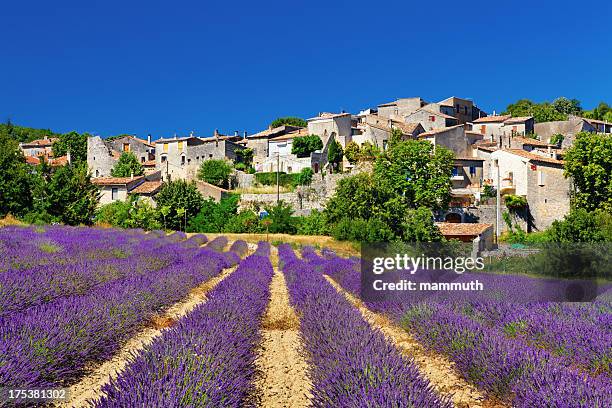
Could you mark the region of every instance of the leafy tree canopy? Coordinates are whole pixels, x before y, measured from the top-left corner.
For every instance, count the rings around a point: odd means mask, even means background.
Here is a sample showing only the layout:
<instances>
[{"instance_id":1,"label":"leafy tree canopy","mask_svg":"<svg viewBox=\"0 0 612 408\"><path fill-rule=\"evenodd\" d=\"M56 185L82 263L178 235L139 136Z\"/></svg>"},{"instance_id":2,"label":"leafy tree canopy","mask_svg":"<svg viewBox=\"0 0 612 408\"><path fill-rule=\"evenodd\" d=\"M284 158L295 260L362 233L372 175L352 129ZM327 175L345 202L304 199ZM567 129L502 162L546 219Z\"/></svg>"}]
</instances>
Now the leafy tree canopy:
<instances>
[{"instance_id":1,"label":"leafy tree canopy","mask_svg":"<svg viewBox=\"0 0 612 408\"><path fill-rule=\"evenodd\" d=\"M337 171L344 155L342 147L338 141L334 137L329 143L328 151L327 156L328 161L332 166L332 171Z\"/></svg>"},{"instance_id":2,"label":"leafy tree canopy","mask_svg":"<svg viewBox=\"0 0 612 408\"><path fill-rule=\"evenodd\" d=\"M572 206L576 208L582 208L588 211L599 209L612 212L612 139L609 135L586 133L580 133L576 136L573 146L565 153L565 174L572 178L574 189L572 196Z\"/></svg>"},{"instance_id":3,"label":"leafy tree canopy","mask_svg":"<svg viewBox=\"0 0 612 408\"><path fill-rule=\"evenodd\" d=\"M206 182L220 187L227 188L229 185L229 177L232 171L232 166L224 160L218 159L204 161L201 165L198 172L198 178Z\"/></svg>"},{"instance_id":4,"label":"leafy tree canopy","mask_svg":"<svg viewBox=\"0 0 612 408\"><path fill-rule=\"evenodd\" d=\"M344 154L347 159L350 163L354 165L355 164L359 161L360 155L361 150L359 145L355 142L354 141L350 141L346 146Z\"/></svg>"},{"instance_id":5,"label":"leafy tree canopy","mask_svg":"<svg viewBox=\"0 0 612 408\"><path fill-rule=\"evenodd\" d=\"M83 162L87 162L87 137L90 136L86 133L80 134L73 131L59 136L59 140L53 144L53 152L55 157L65 156L69 150L70 151L71 161L75 163Z\"/></svg>"},{"instance_id":6,"label":"leafy tree canopy","mask_svg":"<svg viewBox=\"0 0 612 408\"><path fill-rule=\"evenodd\" d=\"M270 127L275 128L280 126L287 125L301 127L307 127L307 123L304 119L297 117L280 117L271 122Z\"/></svg>"},{"instance_id":7,"label":"leafy tree canopy","mask_svg":"<svg viewBox=\"0 0 612 408\"><path fill-rule=\"evenodd\" d=\"M114 177L122 177L139 176L144 174L144 168L133 153L125 152L121 154L119 159L111 171L111 175Z\"/></svg>"},{"instance_id":8,"label":"leafy tree canopy","mask_svg":"<svg viewBox=\"0 0 612 408\"><path fill-rule=\"evenodd\" d=\"M0 124L0 135L8 136L8 138L18 142L29 142L38 139L42 139L46 136L50 138L59 136L60 135L48 129L38 129L15 125L9 119L4 123Z\"/></svg>"},{"instance_id":9,"label":"leafy tree canopy","mask_svg":"<svg viewBox=\"0 0 612 408\"><path fill-rule=\"evenodd\" d=\"M185 216L188 220L199 213L205 200L196 187L195 183L189 183L183 180L176 180L164 184L155 198L157 203L158 207L166 207L167 213L165 217L160 217L160 221L165 223L166 227L172 229L179 230L183 224ZM178 209L184 209L186 213L183 217L178 215Z\"/></svg>"},{"instance_id":10,"label":"leafy tree canopy","mask_svg":"<svg viewBox=\"0 0 612 408\"><path fill-rule=\"evenodd\" d=\"M34 184L34 180L31 174L31 168L25 161L25 159L18 147L18 143L6 133L0 132L0 170L0 205L0 217L10 213L16 216L21 216L31 210L32 204L31 190Z\"/></svg>"},{"instance_id":11,"label":"leafy tree canopy","mask_svg":"<svg viewBox=\"0 0 612 408\"><path fill-rule=\"evenodd\" d=\"M298 157L309 157L312 152L323 149L323 145L322 141L319 136L315 135L308 135L294 138L292 145L292 154L294 154Z\"/></svg>"}]
</instances>

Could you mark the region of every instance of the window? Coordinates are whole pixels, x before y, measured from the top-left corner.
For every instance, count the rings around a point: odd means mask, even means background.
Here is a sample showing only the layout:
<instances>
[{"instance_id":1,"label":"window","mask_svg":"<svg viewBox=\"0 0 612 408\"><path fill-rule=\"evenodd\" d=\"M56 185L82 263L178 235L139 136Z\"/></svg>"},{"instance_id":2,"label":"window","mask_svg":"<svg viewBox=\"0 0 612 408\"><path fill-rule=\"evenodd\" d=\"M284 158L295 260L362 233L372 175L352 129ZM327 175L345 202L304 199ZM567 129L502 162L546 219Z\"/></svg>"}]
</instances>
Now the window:
<instances>
[{"instance_id":1,"label":"window","mask_svg":"<svg viewBox=\"0 0 612 408\"><path fill-rule=\"evenodd\" d=\"M168 143L164 143L163 146L163 152L166 152L167 154L168 150Z\"/></svg>"},{"instance_id":2,"label":"window","mask_svg":"<svg viewBox=\"0 0 612 408\"><path fill-rule=\"evenodd\" d=\"M95 172L97 178L98 176L99 178L99 169L96 169L96 174Z\"/></svg>"},{"instance_id":3,"label":"window","mask_svg":"<svg viewBox=\"0 0 612 408\"><path fill-rule=\"evenodd\" d=\"M178 150L183 150L183 141L179 141L178 144Z\"/></svg>"},{"instance_id":4,"label":"window","mask_svg":"<svg viewBox=\"0 0 612 408\"><path fill-rule=\"evenodd\" d=\"M459 167L453 167L452 170L452 176L459 176Z\"/></svg>"},{"instance_id":5,"label":"window","mask_svg":"<svg viewBox=\"0 0 612 408\"><path fill-rule=\"evenodd\" d=\"M185 163L186 159L184 155L182 155L181 158L181 165L185 165Z\"/></svg>"},{"instance_id":6,"label":"window","mask_svg":"<svg viewBox=\"0 0 612 408\"><path fill-rule=\"evenodd\" d=\"M383 150L387 150L387 144L388 144L387 140L384 140L383 143Z\"/></svg>"},{"instance_id":7,"label":"window","mask_svg":"<svg viewBox=\"0 0 612 408\"><path fill-rule=\"evenodd\" d=\"M431 122L435 122L435 115L434 117L433 115L429 117L429 121Z\"/></svg>"},{"instance_id":8,"label":"window","mask_svg":"<svg viewBox=\"0 0 612 408\"><path fill-rule=\"evenodd\" d=\"M161 161L162 163L166 162L167 158L167 156L161 156Z\"/></svg>"},{"instance_id":9,"label":"window","mask_svg":"<svg viewBox=\"0 0 612 408\"><path fill-rule=\"evenodd\" d=\"M191 159L188 159L187 162L189 165L191 163Z\"/></svg>"},{"instance_id":10,"label":"window","mask_svg":"<svg viewBox=\"0 0 612 408\"><path fill-rule=\"evenodd\" d=\"M213 158L213 154L209 154L209 158L212 159Z\"/></svg>"},{"instance_id":11,"label":"window","mask_svg":"<svg viewBox=\"0 0 612 408\"><path fill-rule=\"evenodd\" d=\"M288 166L287 171L288 173L292 173L292 167L290 166Z\"/></svg>"},{"instance_id":12,"label":"window","mask_svg":"<svg viewBox=\"0 0 612 408\"><path fill-rule=\"evenodd\" d=\"M123 152L128 152L130 151L130 147L129 143L124 143L123 146Z\"/></svg>"},{"instance_id":13,"label":"window","mask_svg":"<svg viewBox=\"0 0 612 408\"><path fill-rule=\"evenodd\" d=\"M141 163L144 163L145 162L145 158L143 155L141 158Z\"/></svg>"},{"instance_id":14,"label":"window","mask_svg":"<svg viewBox=\"0 0 612 408\"><path fill-rule=\"evenodd\" d=\"M118 188L112 188L111 191L111 199L114 201L118 200Z\"/></svg>"},{"instance_id":15,"label":"window","mask_svg":"<svg viewBox=\"0 0 612 408\"><path fill-rule=\"evenodd\" d=\"M544 174L542 170L539 170L537 173L538 181L538 185L540 186L544 186L545 179Z\"/></svg>"},{"instance_id":16,"label":"window","mask_svg":"<svg viewBox=\"0 0 612 408\"><path fill-rule=\"evenodd\" d=\"M464 106L464 114L467 115L468 111L468 107L466 106Z\"/></svg>"},{"instance_id":17,"label":"window","mask_svg":"<svg viewBox=\"0 0 612 408\"><path fill-rule=\"evenodd\" d=\"M485 133L486 135L486 125L481 125L480 133L484 135Z\"/></svg>"},{"instance_id":18,"label":"window","mask_svg":"<svg viewBox=\"0 0 612 408\"><path fill-rule=\"evenodd\" d=\"M475 176L476 174L476 166L471 166L470 165L469 170L471 176Z\"/></svg>"}]
</instances>

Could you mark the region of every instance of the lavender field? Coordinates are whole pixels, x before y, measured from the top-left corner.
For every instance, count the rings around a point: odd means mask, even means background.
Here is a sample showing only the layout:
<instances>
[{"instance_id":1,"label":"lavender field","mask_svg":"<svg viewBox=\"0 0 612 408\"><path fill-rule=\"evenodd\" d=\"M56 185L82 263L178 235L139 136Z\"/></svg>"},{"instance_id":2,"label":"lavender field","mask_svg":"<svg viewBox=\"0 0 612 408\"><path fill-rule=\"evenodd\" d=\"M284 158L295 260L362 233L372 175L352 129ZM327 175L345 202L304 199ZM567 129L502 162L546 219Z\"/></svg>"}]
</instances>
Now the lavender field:
<instances>
[{"instance_id":1,"label":"lavender field","mask_svg":"<svg viewBox=\"0 0 612 408\"><path fill-rule=\"evenodd\" d=\"M430 299L414 302L360 300L360 260L340 257L331 251L306 247L297 252L285 243L277 249L262 241L256 245L220 237L209 241L205 235L53 226L0 228L0 387L20 389L70 389L69 401L55 401L58 405L109 407L233 407L256 406L371 407L612 407L612 298L605 293L591 303L514 302L531 282L520 276L493 282L497 290L495 299ZM29 400L7 400L3 394L0 406L43 404ZM269 385L261 378L274 379Z\"/></svg>"}]
</instances>

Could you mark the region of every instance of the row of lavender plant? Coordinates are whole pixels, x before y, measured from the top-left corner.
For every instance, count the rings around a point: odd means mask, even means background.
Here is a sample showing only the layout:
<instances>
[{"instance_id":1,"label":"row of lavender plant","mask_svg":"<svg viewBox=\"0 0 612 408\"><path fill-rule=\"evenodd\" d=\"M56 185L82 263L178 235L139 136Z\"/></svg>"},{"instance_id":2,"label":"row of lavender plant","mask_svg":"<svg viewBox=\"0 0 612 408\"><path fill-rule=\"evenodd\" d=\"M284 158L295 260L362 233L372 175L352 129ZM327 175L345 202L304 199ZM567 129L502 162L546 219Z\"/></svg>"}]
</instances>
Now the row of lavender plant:
<instances>
[{"instance_id":1,"label":"row of lavender plant","mask_svg":"<svg viewBox=\"0 0 612 408\"><path fill-rule=\"evenodd\" d=\"M241 407L251 405L254 386L256 348L260 341L259 327L269 300L269 287L273 273L269 257L259 255L267 249L261 244L256 253L242 261L236 271L216 286L208 295L209 299L167 331L138 355L119 377L103 387L105 396L94 404L98 407L188 407Z\"/></svg>"},{"instance_id":2,"label":"row of lavender plant","mask_svg":"<svg viewBox=\"0 0 612 408\"><path fill-rule=\"evenodd\" d=\"M421 302L410 304L382 301L365 303L373 310L385 313L393 317L415 336L421 343L449 356L463 376L485 391L507 401L518 407L602 407L612 406L612 387L608 378L602 377L593 378L572 366L565 359L553 355L545 349L508 336L499 328L484 324L458 311L460 304L442 301ZM346 289L359 296L360 276L353 262L326 253L326 261L310 251L307 255L312 262L322 265L323 272L331 276ZM523 310L539 306L519 305L508 302L497 302L508 307ZM475 304L466 302L462 309L468 310ZM481 308L494 306L480 304ZM563 338L564 332L557 335Z\"/></svg>"},{"instance_id":3,"label":"row of lavender plant","mask_svg":"<svg viewBox=\"0 0 612 408\"><path fill-rule=\"evenodd\" d=\"M381 332L372 328L352 305L326 281L314 263L298 260L290 246L282 244L279 248L279 256L286 278L292 304L300 315L300 328L309 366L309 373L312 383L313 407L375 407L379 406L408 407L452 407L449 397L441 397L434 391L429 383L420 373L414 362L406 357L387 340Z\"/></svg>"},{"instance_id":4,"label":"row of lavender plant","mask_svg":"<svg viewBox=\"0 0 612 408\"><path fill-rule=\"evenodd\" d=\"M97 288L85 295L76 295L60 298L55 301L30 308L23 312L0 318L0 384L21 387L35 387L60 385L81 374L88 361L108 359L120 345L153 316L184 297L192 288L216 275L229 264L223 255L201 248L197 255L152 272L110 282Z\"/></svg>"},{"instance_id":5,"label":"row of lavender plant","mask_svg":"<svg viewBox=\"0 0 612 408\"><path fill-rule=\"evenodd\" d=\"M30 307L53 301L59 298L71 295L83 295L98 285L106 284L115 280L146 273L165 267L181 260L194 256L199 252L195 249L187 249L181 244L175 244L159 238L151 238L141 234L115 232L114 236L124 237L107 242L108 247L130 253L130 256L108 257L95 258L91 257L83 258L79 252L86 244L86 239L92 235L88 233L83 234L81 229L68 229L60 244L43 233L40 239L46 242L52 242L60 248L56 255L54 264L33 266L23 269L11 269L0 273L0 316L8 316L12 313L22 311ZM18 241L30 235L31 231L21 227L13 235ZM18 258L23 249L14 248L9 255ZM6 235L2 235L0 243L10 243L11 241ZM98 245L97 239L89 245ZM106 238L106 230L102 236Z\"/></svg>"}]
</instances>

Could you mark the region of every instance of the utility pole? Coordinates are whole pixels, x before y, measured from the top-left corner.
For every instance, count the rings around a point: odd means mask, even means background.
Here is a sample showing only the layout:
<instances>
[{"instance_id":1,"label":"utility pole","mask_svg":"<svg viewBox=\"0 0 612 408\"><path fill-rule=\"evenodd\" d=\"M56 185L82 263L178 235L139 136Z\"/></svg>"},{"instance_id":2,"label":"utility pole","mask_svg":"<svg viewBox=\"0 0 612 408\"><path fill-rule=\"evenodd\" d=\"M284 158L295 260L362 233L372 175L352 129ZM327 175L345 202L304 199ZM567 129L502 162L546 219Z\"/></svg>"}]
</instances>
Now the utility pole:
<instances>
[{"instance_id":1,"label":"utility pole","mask_svg":"<svg viewBox=\"0 0 612 408\"><path fill-rule=\"evenodd\" d=\"M277 152L277 205L279 204L280 200L280 179L279 181L280 175L280 152Z\"/></svg>"},{"instance_id":2,"label":"utility pole","mask_svg":"<svg viewBox=\"0 0 612 408\"><path fill-rule=\"evenodd\" d=\"M500 189L501 188L500 181L500 174L499 159L495 159L494 162L496 168L497 174L497 178L496 201L496 242L499 242L500 230L500 210L501 212L500 205L501 196Z\"/></svg>"}]
</instances>

